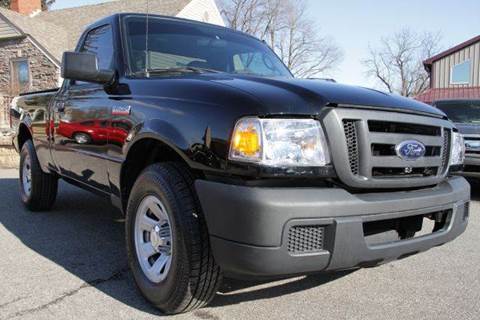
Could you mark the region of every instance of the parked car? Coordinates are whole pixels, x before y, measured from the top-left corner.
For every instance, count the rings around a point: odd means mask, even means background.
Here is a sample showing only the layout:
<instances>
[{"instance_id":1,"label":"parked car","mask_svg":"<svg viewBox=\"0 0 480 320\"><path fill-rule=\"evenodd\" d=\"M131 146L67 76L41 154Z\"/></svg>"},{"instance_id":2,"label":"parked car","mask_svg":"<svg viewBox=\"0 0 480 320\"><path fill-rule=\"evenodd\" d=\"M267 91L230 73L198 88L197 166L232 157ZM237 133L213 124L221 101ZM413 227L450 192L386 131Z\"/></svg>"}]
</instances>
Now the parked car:
<instances>
[{"instance_id":1,"label":"parked car","mask_svg":"<svg viewBox=\"0 0 480 320\"><path fill-rule=\"evenodd\" d=\"M463 175L473 178L480 178L480 100L444 100L435 102L434 105L441 110L446 113L450 120L454 122L460 133L464 136L466 148L465 166L462 172Z\"/></svg>"},{"instance_id":2,"label":"parked car","mask_svg":"<svg viewBox=\"0 0 480 320\"><path fill-rule=\"evenodd\" d=\"M450 175L464 162L464 142L454 125L439 109L408 99L364 88L342 85L333 82L295 79L282 62L265 43L245 34L217 26L180 19L138 14L118 14L91 25L82 36L75 52L65 52L62 66L63 86L57 91L25 95L16 100L18 113L14 144L21 155L20 192L23 203L32 211L47 210L54 206L59 178L107 197L126 215L126 241L129 264L140 291L154 305L167 313L185 312L205 305L214 297L223 275L252 279L289 276L374 266L421 252L453 240L466 230L469 215L470 186L463 177ZM93 145L73 141L62 133L63 121L77 122L105 118L113 123L120 118L129 132L120 147L107 129L105 144ZM32 101L47 111L43 130L31 131ZM428 220L433 222L432 229L424 230Z\"/></svg>"},{"instance_id":3,"label":"parked car","mask_svg":"<svg viewBox=\"0 0 480 320\"><path fill-rule=\"evenodd\" d=\"M121 121L112 121L108 119L101 120L88 120L77 122L60 121L57 131L58 134L66 138L73 139L76 144L101 144L109 142L112 143L116 143L120 145L124 144L130 130L129 124Z\"/></svg>"}]
</instances>

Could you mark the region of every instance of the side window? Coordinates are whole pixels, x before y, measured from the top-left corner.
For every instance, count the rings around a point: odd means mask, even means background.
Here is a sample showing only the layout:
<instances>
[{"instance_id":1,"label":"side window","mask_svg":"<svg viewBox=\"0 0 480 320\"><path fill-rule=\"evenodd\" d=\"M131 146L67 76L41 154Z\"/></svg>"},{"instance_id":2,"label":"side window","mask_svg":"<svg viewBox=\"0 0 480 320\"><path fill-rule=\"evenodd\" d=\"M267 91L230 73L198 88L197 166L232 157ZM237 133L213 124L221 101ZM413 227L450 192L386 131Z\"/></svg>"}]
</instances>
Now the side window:
<instances>
[{"instance_id":1,"label":"side window","mask_svg":"<svg viewBox=\"0 0 480 320\"><path fill-rule=\"evenodd\" d=\"M471 72L471 64L470 60L467 60L463 62L458 64L457 64L452 67L451 75L451 79L450 83L453 84L470 84Z\"/></svg>"},{"instance_id":2,"label":"side window","mask_svg":"<svg viewBox=\"0 0 480 320\"><path fill-rule=\"evenodd\" d=\"M88 33L85 39L83 44L80 49L80 53L81 52L91 53L96 55L98 59L99 69L108 69L112 68L114 52L113 47L113 38L112 29L110 25L105 25L92 30ZM81 84L86 82L76 82L76 84Z\"/></svg>"}]
</instances>

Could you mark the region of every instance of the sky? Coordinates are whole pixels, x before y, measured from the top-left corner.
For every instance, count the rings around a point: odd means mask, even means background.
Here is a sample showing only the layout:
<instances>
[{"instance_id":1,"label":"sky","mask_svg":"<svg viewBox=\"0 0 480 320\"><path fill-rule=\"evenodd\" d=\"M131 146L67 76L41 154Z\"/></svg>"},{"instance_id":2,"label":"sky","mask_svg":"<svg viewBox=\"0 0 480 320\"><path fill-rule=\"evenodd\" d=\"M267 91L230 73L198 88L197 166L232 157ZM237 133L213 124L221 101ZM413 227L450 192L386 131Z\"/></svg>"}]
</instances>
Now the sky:
<instances>
[{"instance_id":1,"label":"sky","mask_svg":"<svg viewBox=\"0 0 480 320\"><path fill-rule=\"evenodd\" d=\"M375 79L366 76L364 67L360 61L367 59L369 45L375 47L382 37L390 35L405 27L421 32L440 32L442 36L441 47L446 49L480 34L480 0L338 0L308 0L308 14L315 23L320 34L330 36L344 52L344 58L340 65L328 75L339 82L370 87L382 88ZM106 2L105 0L56 0L53 10L95 3Z\"/></svg>"}]
</instances>

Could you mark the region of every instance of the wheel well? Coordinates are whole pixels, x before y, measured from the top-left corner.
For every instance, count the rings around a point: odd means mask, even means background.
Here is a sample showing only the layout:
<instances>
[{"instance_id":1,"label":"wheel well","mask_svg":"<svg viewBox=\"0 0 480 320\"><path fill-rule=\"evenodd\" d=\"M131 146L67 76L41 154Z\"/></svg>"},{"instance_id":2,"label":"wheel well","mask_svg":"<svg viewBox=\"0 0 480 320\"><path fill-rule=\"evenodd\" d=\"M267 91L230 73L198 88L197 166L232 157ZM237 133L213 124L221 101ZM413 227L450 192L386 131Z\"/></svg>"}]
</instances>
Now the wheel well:
<instances>
[{"instance_id":1,"label":"wheel well","mask_svg":"<svg viewBox=\"0 0 480 320\"><path fill-rule=\"evenodd\" d=\"M122 166L120 184L121 184L122 204L125 213L126 212L129 196L135 182L145 168L153 164L161 162L180 162L186 164L185 160L172 148L163 142L153 139L144 139L135 143L128 152L126 160Z\"/></svg>"},{"instance_id":2,"label":"wheel well","mask_svg":"<svg viewBox=\"0 0 480 320\"><path fill-rule=\"evenodd\" d=\"M21 124L19 128L18 138L18 144L19 150L22 150L22 148L25 142L29 141L27 140L32 140L32 136L29 130L26 125L22 124Z\"/></svg>"}]
</instances>

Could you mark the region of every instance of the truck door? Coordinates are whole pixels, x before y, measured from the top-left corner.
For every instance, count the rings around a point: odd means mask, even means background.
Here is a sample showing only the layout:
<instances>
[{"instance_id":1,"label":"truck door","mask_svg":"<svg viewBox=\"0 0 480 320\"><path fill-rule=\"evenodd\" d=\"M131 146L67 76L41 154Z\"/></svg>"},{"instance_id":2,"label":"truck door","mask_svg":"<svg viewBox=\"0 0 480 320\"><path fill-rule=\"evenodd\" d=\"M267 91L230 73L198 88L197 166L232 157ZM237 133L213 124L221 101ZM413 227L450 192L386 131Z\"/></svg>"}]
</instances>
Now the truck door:
<instances>
[{"instance_id":1,"label":"truck door","mask_svg":"<svg viewBox=\"0 0 480 320\"><path fill-rule=\"evenodd\" d=\"M56 166L63 175L86 184L100 191L109 192L107 150L108 139L107 134L111 119L111 102L102 85L91 83L75 81L69 81L63 93L58 95L54 108L54 133L53 156ZM81 52L87 52L96 54L98 59L99 67L103 69L110 69L113 63L113 50L112 29L110 25L104 25L88 32L83 38L83 44L77 49Z\"/></svg>"}]
</instances>

